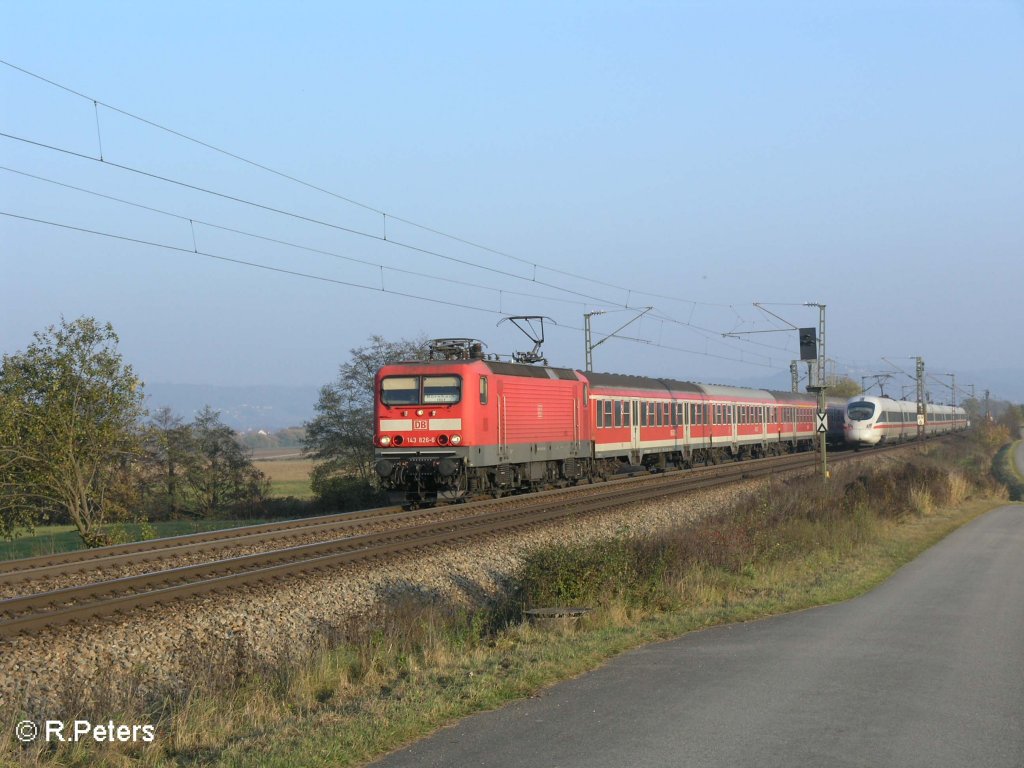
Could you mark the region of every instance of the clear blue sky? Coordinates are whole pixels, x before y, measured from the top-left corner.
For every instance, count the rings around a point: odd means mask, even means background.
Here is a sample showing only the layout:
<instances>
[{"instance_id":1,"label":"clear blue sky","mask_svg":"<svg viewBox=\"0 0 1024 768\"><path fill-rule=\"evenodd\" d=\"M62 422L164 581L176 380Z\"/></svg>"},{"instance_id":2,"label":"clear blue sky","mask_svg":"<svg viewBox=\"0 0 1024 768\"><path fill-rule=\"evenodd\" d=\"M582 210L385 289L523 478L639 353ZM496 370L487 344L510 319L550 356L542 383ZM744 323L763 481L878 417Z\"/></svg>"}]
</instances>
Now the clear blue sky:
<instances>
[{"instance_id":1,"label":"clear blue sky","mask_svg":"<svg viewBox=\"0 0 1024 768\"><path fill-rule=\"evenodd\" d=\"M22 350L35 330L84 313L115 324L125 358L150 382L323 384L367 337L478 336L496 353L529 347L500 313L551 316L546 352L554 364L583 367L582 313L654 305L652 314L622 332L653 344L611 340L595 350L595 368L718 382L748 382L789 369L796 333L722 339L721 332L775 327L751 302L828 304L829 354L857 374L887 367L880 359L923 355L933 372L1020 367L1024 319L1024 7L1019 2L397 3L6 3L0 38L0 59L88 96L77 96L0 65L0 132L94 157L102 150L105 164L0 136L0 166L178 214L178 219L2 170L0 211L172 246L163 249L0 216L3 311L0 351ZM359 202L362 207L293 183L120 114L113 106ZM335 225L330 227L160 181L113 166L118 164ZM387 293L260 270L189 253L193 250L391 291ZM187 221L203 221L336 254L312 253ZM795 305L771 307L796 325L815 325L817 313ZM621 310L593 318L597 339L633 315ZM488 251L402 223L400 218L485 246Z\"/></svg>"}]
</instances>

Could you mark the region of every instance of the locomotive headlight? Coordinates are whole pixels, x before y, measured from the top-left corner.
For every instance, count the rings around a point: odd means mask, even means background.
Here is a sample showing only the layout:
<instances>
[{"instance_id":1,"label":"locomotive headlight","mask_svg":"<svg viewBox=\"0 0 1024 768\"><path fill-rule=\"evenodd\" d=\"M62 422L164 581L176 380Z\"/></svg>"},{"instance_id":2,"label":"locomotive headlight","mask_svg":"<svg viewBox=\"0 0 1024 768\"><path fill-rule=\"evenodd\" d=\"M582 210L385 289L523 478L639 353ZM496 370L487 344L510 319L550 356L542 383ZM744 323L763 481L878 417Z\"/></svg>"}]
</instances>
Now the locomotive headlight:
<instances>
[{"instance_id":1,"label":"locomotive headlight","mask_svg":"<svg viewBox=\"0 0 1024 768\"><path fill-rule=\"evenodd\" d=\"M452 435L450 439L451 444L455 445L459 445L460 444L462 439L460 435Z\"/></svg>"},{"instance_id":2,"label":"locomotive headlight","mask_svg":"<svg viewBox=\"0 0 1024 768\"><path fill-rule=\"evenodd\" d=\"M416 415L418 416L422 416L424 415L424 411L423 409L419 409L416 411Z\"/></svg>"},{"instance_id":3,"label":"locomotive headlight","mask_svg":"<svg viewBox=\"0 0 1024 768\"><path fill-rule=\"evenodd\" d=\"M380 436L379 443L382 447L386 447L391 444L391 438L388 436Z\"/></svg>"}]
</instances>

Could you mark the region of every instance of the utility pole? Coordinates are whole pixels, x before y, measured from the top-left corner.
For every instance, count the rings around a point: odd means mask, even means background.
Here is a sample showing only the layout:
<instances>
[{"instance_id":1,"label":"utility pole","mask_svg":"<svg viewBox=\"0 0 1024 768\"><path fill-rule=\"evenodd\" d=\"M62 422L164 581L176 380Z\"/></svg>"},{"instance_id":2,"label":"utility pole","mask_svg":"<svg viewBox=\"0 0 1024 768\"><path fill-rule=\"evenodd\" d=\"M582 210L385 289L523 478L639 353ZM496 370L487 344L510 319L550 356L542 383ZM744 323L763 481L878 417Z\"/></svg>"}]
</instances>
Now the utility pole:
<instances>
[{"instance_id":1,"label":"utility pole","mask_svg":"<svg viewBox=\"0 0 1024 768\"><path fill-rule=\"evenodd\" d=\"M593 315L605 314L607 311L599 310L584 314L585 354L585 371L592 371L592 355L593 349L606 341L617 333L649 312L653 310L653 307L644 307L637 315L606 336L596 343L592 343L590 319ZM631 311L638 311L636 308Z\"/></svg>"},{"instance_id":2,"label":"utility pole","mask_svg":"<svg viewBox=\"0 0 1024 768\"><path fill-rule=\"evenodd\" d=\"M917 392L918 412L918 438L922 439L925 435L927 419L927 411L925 395L925 365L922 357L912 358L916 360Z\"/></svg>"},{"instance_id":3,"label":"utility pole","mask_svg":"<svg viewBox=\"0 0 1024 768\"><path fill-rule=\"evenodd\" d=\"M591 330L591 316L604 313L603 309L583 314L584 322L585 346L585 371L592 371L592 353Z\"/></svg>"},{"instance_id":4,"label":"utility pole","mask_svg":"<svg viewBox=\"0 0 1024 768\"><path fill-rule=\"evenodd\" d=\"M801 361L808 361L808 392L818 392L818 417L816 421L816 429L820 437L821 471L823 481L828 479L826 447L827 441L827 413L825 393L827 387L825 379L826 351L825 343L826 335L825 315L826 305L821 303L805 302L802 306L819 308L819 323L815 340L815 327L799 328L777 314L767 309L763 303L754 302L755 307L785 323L793 330L798 332ZM760 331L730 332L721 335L734 337L751 333L770 333L783 331L782 328ZM797 361L793 361L790 366L795 392L798 387L796 376ZM817 376L812 378L810 370L811 363L816 361ZM812 385L814 379L817 383Z\"/></svg>"},{"instance_id":5,"label":"utility pole","mask_svg":"<svg viewBox=\"0 0 1024 768\"><path fill-rule=\"evenodd\" d=\"M826 304L808 302L804 305L818 307L819 311L818 341L817 350L817 367L816 386L808 387L808 391L817 391L818 399L818 419L817 428L819 432L819 440L821 459L821 473L823 480L828 480L827 459L827 437L825 421L827 417L825 371L826 349Z\"/></svg>"}]
</instances>

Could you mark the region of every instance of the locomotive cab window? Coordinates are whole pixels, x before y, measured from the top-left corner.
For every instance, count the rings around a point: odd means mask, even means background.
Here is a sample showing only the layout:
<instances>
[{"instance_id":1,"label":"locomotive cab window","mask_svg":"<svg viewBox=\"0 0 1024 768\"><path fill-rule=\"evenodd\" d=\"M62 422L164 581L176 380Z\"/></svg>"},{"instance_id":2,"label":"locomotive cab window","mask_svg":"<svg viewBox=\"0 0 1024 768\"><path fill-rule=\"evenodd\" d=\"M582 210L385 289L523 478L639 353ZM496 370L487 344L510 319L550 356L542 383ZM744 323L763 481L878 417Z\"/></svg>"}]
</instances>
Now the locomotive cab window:
<instances>
[{"instance_id":1,"label":"locomotive cab window","mask_svg":"<svg viewBox=\"0 0 1024 768\"><path fill-rule=\"evenodd\" d=\"M381 402L386 405L397 406L428 404L453 404L461 401L461 377L452 375L437 375L433 376L397 376L384 378L381 383Z\"/></svg>"},{"instance_id":2,"label":"locomotive cab window","mask_svg":"<svg viewBox=\"0 0 1024 768\"><path fill-rule=\"evenodd\" d=\"M386 405L414 405L419 403L419 377L387 377L382 380L381 387L381 402Z\"/></svg>"},{"instance_id":3,"label":"locomotive cab window","mask_svg":"<svg viewBox=\"0 0 1024 768\"><path fill-rule=\"evenodd\" d=\"M461 379L457 376L443 375L445 376L423 376L423 404L451 404L459 402L461 398Z\"/></svg>"}]
</instances>

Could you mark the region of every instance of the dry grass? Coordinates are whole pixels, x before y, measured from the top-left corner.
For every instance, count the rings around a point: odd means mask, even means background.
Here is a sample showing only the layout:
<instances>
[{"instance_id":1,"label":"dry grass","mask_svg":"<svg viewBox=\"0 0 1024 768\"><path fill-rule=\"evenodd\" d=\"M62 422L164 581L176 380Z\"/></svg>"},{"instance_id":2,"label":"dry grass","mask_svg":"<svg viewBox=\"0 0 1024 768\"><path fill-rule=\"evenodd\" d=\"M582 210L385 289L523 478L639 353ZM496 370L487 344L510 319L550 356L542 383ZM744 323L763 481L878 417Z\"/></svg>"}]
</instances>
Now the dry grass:
<instances>
[{"instance_id":1,"label":"dry grass","mask_svg":"<svg viewBox=\"0 0 1024 768\"><path fill-rule=\"evenodd\" d=\"M828 490L818 481L780 483L725 514L655 539L622 539L587 548L553 548L530 558L515 590L505 602L466 612L438 600L409 596L396 598L368 631L329 632L309 647L286 649L274 666L247 656L245 649L196 663L196 678L160 706L140 700L81 703L76 712L121 711L126 718L159 718L158 743L142 751L118 748L62 750L46 755L24 755L28 764L111 765L349 766L359 764L471 712L491 708L592 668L623 649L709 625L755 618L847 598L867 590L950 531L994 505L992 501L963 502L970 494L997 493L988 478L969 469L988 462L932 450L910 464L892 462L887 470L838 473ZM575 632L547 632L520 621L522 607L551 599L595 607Z\"/></svg>"},{"instance_id":2,"label":"dry grass","mask_svg":"<svg viewBox=\"0 0 1024 768\"><path fill-rule=\"evenodd\" d=\"M304 458L295 459L259 460L253 462L256 468L263 473L273 482L308 481L316 462L312 459Z\"/></svg>"},{"instance_id":3,"label":"dry grass","mask_svg":"<svg viewBox=\"0 0 1024 768\"><path fill-rule=\"evenodd\" d=\"M301 499L309 499L314 497L310 483L310 476L316 462L312 459L306 458L292 458L288 459L262 460L253 461L254 466L270 479L270 497L284 497L291 496Z\"/></svg>"}]
</instances>

